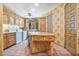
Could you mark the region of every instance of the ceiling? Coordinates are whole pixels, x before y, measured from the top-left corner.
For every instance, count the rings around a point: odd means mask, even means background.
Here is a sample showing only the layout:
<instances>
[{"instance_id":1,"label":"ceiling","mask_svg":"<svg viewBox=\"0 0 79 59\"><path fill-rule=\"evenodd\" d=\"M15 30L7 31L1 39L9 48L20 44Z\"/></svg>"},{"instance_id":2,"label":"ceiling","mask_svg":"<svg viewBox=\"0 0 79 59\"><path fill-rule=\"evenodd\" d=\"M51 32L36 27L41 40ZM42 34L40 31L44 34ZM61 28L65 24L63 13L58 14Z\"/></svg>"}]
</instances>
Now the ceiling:
<instances>
[{"instance_id":1,"label":"ceiling","mask_svg":"<svg viewBox=\"0 0 79 59\"><path fill-rule=\"evenodd\" d=\"M31 17L40 17L44 15L46 15L46 13L47 13L52 9L53 9L60 4L56 3L4 3L5 6L13 11L20 16L27 18L28 16L29 11L31 13Z\"/></svg>"}]
</instances>

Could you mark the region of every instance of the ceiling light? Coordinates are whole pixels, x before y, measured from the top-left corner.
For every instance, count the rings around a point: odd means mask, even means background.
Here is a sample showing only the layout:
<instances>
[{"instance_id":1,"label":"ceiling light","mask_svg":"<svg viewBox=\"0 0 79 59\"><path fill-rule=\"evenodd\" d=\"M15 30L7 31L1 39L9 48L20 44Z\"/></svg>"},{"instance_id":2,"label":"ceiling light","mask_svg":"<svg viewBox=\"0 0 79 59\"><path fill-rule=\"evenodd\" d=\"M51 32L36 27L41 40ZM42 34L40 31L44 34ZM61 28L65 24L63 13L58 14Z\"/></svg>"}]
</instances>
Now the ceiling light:
<instances>
[{"instance_id":1,"label":"ceiling light","mask_svg":"<svg viewBox=\"0 0 79 59\"><path fill-rule=\"evenodd\" d=\"M36 3L33 5L38 6L39 6L39 3Z\"/></svg>"}]
</instances>

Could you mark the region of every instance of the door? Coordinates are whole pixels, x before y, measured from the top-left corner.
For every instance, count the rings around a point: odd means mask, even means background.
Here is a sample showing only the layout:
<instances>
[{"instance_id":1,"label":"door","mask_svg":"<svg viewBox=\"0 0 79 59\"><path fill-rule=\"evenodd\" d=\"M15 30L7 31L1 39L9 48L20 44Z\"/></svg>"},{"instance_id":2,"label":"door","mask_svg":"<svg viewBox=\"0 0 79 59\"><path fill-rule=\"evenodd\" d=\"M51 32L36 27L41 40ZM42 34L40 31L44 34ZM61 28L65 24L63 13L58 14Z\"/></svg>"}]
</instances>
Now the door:
<instances>
[{"instance_id":1,"label":"door","mask_svg":"<svg viewBox=\"0 0 79 59\"><path fill-rule=\"evenodd\" d=\"M76 32L77 31L76 28L77 28L76 25L76 8L75 10L76 5L74 4L66 4L65 9L65 48L74 55L76 55L76 35L77 37Z\"/></svg>"},{"instance_id":2,"label":"door","mask_svg":"<svg viewBox=\"0 0 79 59\"><path fill-rule=\"evenodd\" d=\"M46 18L44 17L42 18L40 18L40 26L39 24L40 28L41 33L42 32L46 32Z\"/></svg>"}]
</instances>

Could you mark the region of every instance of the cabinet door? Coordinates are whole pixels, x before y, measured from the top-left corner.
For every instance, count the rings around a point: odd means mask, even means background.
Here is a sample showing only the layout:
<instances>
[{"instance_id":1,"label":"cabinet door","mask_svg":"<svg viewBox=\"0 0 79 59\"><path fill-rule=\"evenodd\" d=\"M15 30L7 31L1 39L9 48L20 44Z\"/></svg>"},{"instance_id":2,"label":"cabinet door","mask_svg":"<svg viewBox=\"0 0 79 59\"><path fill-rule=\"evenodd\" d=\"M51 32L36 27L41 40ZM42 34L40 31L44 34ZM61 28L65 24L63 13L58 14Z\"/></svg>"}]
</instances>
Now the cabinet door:
<instances>
[{"instance_id":1,"label":"cabinet door","mask_svg":"<svg viewBox=\"0 0 79 59\"><path fill-rule=\"evenodd\" d=\"M14 37L16 37L14 33L9 33L11 34L7 34L7 43L8 47L13 45L16 44L16 38Z\"/></svg>"},{"instance_id":2,"label":"cabinet door","mask_svg":"<svg viewBox=\"0 0 79 59\"><path fill-rule=\"evenodd\" d=\"M20 19L20 27L24 27L24 19Z\"/></svg>"},{"instance_id":3,"label":"cabinet door","mask_svg":"<svg viewBox=\"0 0 79 59\"><path fill-rule=\"evenodd\" d=\"M70 51L73 55L76 55L76 45L77 41L76 43L77 36L76 38L77 34L76 36L77 31L76 33L77 30L76 27L77 29L76 24L77 23L76 20L77 20L76 17L76 8L75 10L76 5L74 4L67 4L65 7L66 11L65 9L65 45L66 49Z\"/></svg>"},{"instance_id":4,"label":"cabinet door","mask_svg":"<svg viewBox=\"0 0 79 59\"><path fill-rule=\"evenodd\" d=\"M70 39L71 37L71 42L72 54L77 55L75 54L76 52L76 44L77 42L76 41L77 37L76 39L77 33L76 35L77 31L76 33L77 28L76 30L77 26L76 28L76 19L74 15L72 18L71 16L71 30L70 35L71 33Z\"/></svg>"},{"instance_id":5,"label":"cabinet door","mask_svg":"<svg viewBox=\"0 0 79 59\"><path fill-rule=\"evenodd\" d=\"M16 19L15 24L19 26L20 22L19 19Z\"/></svg>"},{"instance_id":6,"label":"cabinet door","mask_svg":"<svg viewBox=\"0 0 79 59\"><path fill-rule=\"evenodd\" d=\"M14 25L14 17L10 17L10 24Z\"/></svg>"},{"instance_id":7,"label":"cabinet door","mask_svg":"<svg viewBox=\"0 0 79 59\"><path fill-rule=\"evenodd\" d=\"M3 45L4 49L8 47L7 46L6 34L4 34L3 37L3 43L4 47Z\"/></svg>"},{"instance_id":8,"label":"cabinet door","mask_svg":"<svg viewBox=\"0 0 79 59\"><path fill-rule=\"evenodd\" d=\"M7 24L7 15L3 15L3 24Z\"/></svg>"},{"instance_id":9,"label":"cabinet door","mask_svg":"<svg viewBox=\"0 0 79 59\"><path fill-rule=\"evenodd\" d=\"M3 5L4 4L0 3L0 56L3 55L3 36L2 32L3 26Z\"/></svg>"}]
</instances>

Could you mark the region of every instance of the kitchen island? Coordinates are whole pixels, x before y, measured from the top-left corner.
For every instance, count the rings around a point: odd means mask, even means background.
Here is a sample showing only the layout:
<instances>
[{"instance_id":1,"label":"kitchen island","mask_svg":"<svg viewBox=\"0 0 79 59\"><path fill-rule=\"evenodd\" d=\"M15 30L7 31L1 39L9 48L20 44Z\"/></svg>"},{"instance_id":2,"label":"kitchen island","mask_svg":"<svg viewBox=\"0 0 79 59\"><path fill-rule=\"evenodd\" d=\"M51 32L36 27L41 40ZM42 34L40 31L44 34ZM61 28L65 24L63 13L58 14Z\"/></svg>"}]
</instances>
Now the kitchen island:
<instances>
[{"instance_id":1,"label":"kitchen island","mask_svg":"<svg viewBox=\"0 0 79 59\"><path fill-rule=\"evenodd\" d=\"M54 34L43 32L29 32L29 47L32 54L37 53L43 52L47 52L48 55L51 55L51 43L54 43L55 39L55 38Z\"/></svg>"}]
</instances>

